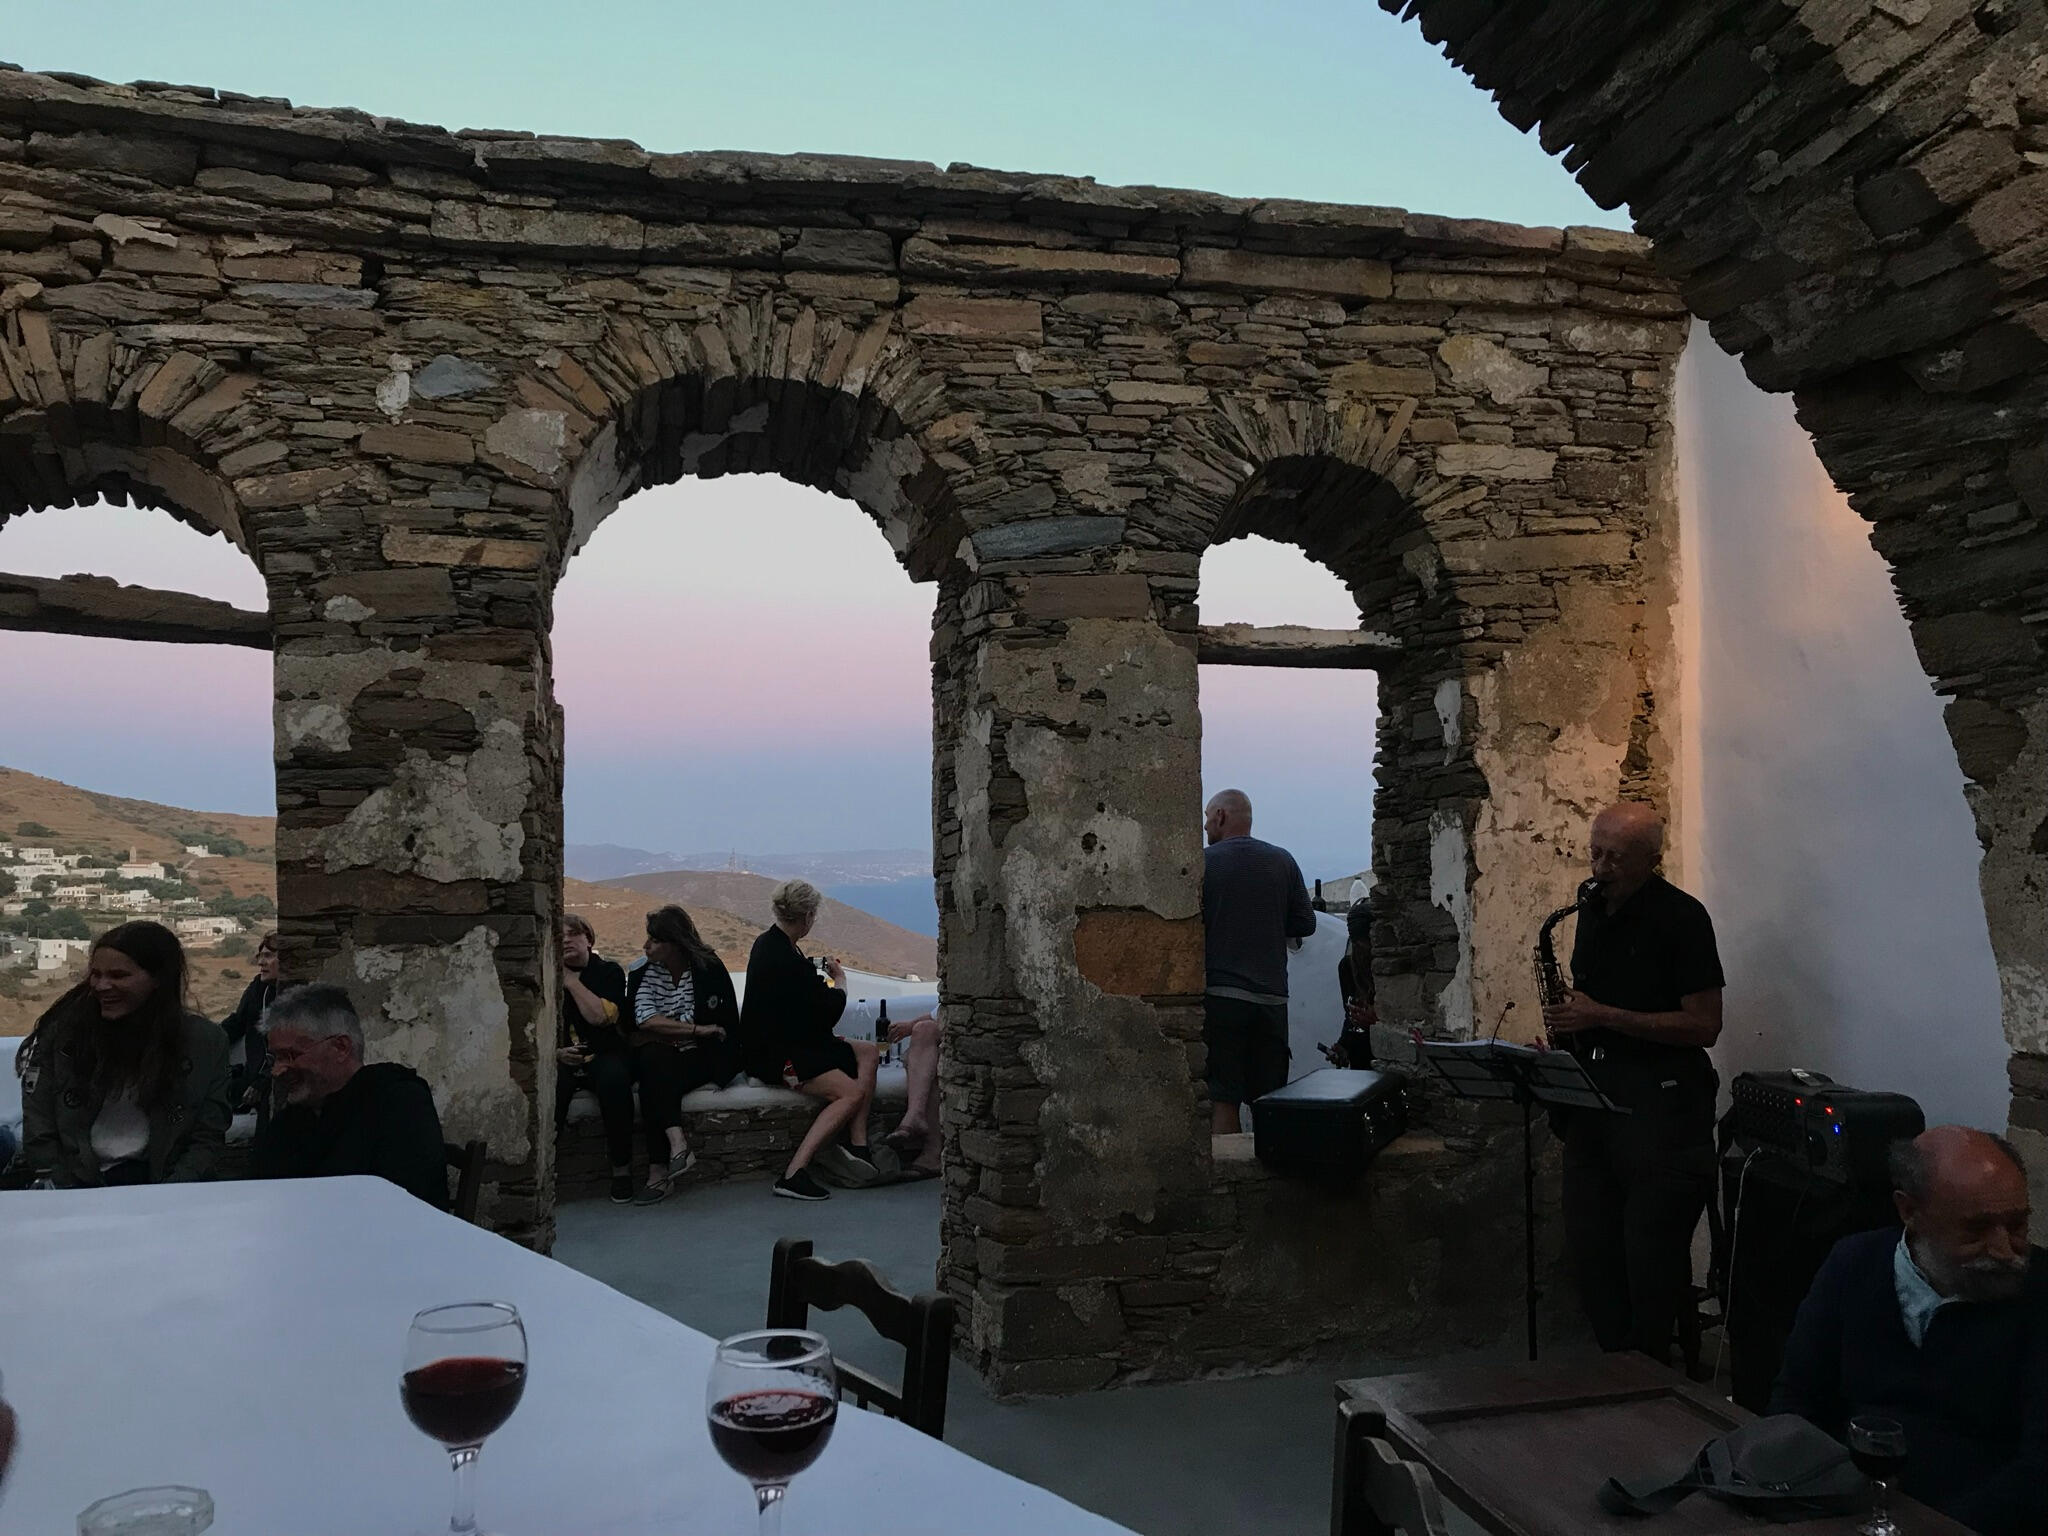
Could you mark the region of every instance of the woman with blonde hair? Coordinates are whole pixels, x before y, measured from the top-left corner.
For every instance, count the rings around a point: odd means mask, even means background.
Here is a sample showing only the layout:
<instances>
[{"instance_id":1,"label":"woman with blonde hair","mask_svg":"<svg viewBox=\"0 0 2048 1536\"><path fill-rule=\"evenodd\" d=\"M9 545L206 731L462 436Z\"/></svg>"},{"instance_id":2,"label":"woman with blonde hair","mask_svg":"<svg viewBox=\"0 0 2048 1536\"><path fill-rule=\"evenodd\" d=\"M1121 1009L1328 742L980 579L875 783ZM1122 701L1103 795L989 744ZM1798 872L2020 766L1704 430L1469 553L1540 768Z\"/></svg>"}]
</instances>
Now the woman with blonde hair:
<instances>
[{"instance_id":1,"label":"woman with blonde hair","mask_svg":"<svg viewBox=\"0 0 2048 1536\"><path fill-rule=\"evenodd\" d=\"M803 1093L826 1102L773 1187L775 1195L804 1201L830 1198L809 1167L814 1155L844 1131L851 1155L872 1163L868 1145L868 1124L879 1054L874 1042L842 1039L833 1030L846 1005L843 971L836 960L826 959L822 976L797 946L813 928L823 897L809 881L790 880L777 887L771 898L775 923L756 939L750 954L742 1018L750 1072L771 1084L782 1080L785 1063Z\"/></svg>"}]
</instances>

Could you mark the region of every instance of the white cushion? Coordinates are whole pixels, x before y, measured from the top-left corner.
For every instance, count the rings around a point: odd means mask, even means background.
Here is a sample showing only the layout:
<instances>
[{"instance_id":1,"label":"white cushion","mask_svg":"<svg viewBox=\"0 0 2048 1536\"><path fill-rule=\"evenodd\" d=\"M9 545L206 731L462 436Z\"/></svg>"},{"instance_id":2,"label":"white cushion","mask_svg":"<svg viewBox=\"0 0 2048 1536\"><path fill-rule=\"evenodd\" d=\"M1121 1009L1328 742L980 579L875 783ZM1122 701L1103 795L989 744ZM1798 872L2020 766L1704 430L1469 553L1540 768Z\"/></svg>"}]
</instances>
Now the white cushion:
<instances>
[{"instance_id":1,"label":"white cushion","mask_svg":"<svg viewBox=\"0 0 2048 1536\"><path fill-rule=\"evenodd\" d=\"M755 1108L819 1106L821 1102L786 1087L766 1085L749 1076L742 1076L725 1088L702 1087L685 1094L680 1104L685 1113L746 1110ZM877 1070L876 1101L902 1102L907 1099L907 1069L899 1065L884 1065ZM599 1112L594 1096L587 1089L578 1091L570 1105L567 1118L574 1124L597 1119Z\"/></svg>"}]
</instances>

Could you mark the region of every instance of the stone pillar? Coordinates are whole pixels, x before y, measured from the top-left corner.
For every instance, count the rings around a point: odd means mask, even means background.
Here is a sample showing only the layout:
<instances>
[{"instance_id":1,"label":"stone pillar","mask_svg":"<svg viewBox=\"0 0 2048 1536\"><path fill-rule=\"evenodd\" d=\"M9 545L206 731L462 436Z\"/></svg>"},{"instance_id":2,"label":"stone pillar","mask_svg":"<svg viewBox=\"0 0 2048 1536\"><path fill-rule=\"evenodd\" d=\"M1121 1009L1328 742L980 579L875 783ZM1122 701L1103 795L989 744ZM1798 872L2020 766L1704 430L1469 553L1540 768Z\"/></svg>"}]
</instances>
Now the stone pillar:
<instances>
[{"instance_id":1,"label":"stone pillar","mask_svg":"<svg viewBox=\"0 0 2048 1536\"><path fill-rule=\"evenodd\" d=\"M549 544L544 538L470 537L448 512L351 499L351 491L274 519L262 541L277 637L275 662L279 901L286 977L348 986L365 1020L369 1059L405 1061L431 1083L448 1140L483 1137L489 1146L485 1215L505 1235L545 1248L552 1240L551 1071L546 1069L560 873L559 714L552 703L544 628ZM510 534L518 515L498 514L496 526ZM377 483L367 473L351 483L357 493Z\"/></svg>"},{"instance_id":2,"label":"stone pillar","mask_svg":"<svg viewBox=\"0 0 2048 1536\"><path fill-rule=\"evenodd\" d=\"M1953 699L1946 711L1984 851L1980 879L2000 980L2004 1029L2013 1054L2009 1066L2012 1094L2009 1131L2028 1164L2034 1197L2036 1242L2048 1239L2048 692L2036 692L2031 700L2009 697L1998 705L1972 698Z\"/></svg>"},{"instance_id":3,"label":"stone pillar","mask_svg":"<svg viewBox=\"0 0 2048 1536\"><path fill-rule=\"evenodd\" d=\"M1020 565L946 591L939 604L938 709L959 713L940 767L952 804L940 807L942 960L946 989L944 1285L963 1302L965 1345L997 1391L1078 1391L1107 1383L1124 1348L1132 1285L1163 1284L1177 1260L1212 1269L1217 1255L1196 1253L1212 1180L1201 1077L1200 767L1192 593L1137 572L1056 572Z\"/></svg>"}]
</instances>

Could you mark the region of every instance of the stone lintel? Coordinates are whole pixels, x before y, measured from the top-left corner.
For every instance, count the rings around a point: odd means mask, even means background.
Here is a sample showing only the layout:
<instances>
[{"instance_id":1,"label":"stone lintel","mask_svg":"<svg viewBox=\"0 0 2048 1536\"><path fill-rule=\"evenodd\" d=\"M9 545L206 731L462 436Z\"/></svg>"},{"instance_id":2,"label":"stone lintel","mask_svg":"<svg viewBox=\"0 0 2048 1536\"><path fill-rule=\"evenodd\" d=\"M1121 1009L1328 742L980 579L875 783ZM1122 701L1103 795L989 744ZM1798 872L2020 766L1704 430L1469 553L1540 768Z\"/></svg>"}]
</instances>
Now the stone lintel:
<instances>
[{"instance_id":1,"label":"stone lintel","mask_svg":"<svg viewBox=\"0 0 2048 1536\"><path fill-rule=\"evenodd\" d=\"M237 645L268 650L272 646L270 615L191 594L120 584L109 578L80 575L53 578L0 574L0 629L180 643Z\"/></svg>"},{"instance_id":2,"label":"stone lintel","mask_svg":"<svg viewBox=\"0 0 2048 1536\"><path fill-rule=\"evenodd\" d=\"M1375 669L1401 657L1402 648L1395 636L1376 632L1310 628L1302 626L1260 626L1229 624L1199 628L1198 657L1200 664L1279 667Z\"/></svg>"}]
</instances>

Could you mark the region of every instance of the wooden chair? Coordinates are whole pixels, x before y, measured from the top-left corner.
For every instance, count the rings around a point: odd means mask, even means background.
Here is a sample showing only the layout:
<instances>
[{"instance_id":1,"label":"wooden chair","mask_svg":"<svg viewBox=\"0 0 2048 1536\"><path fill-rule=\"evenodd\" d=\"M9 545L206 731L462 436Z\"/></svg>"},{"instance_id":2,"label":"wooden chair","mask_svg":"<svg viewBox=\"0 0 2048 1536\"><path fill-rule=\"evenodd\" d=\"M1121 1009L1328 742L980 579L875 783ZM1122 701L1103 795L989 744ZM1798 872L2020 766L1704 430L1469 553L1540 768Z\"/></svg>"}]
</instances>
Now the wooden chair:
<instances>
[{"instance_id":1,"label":"wooden chair","mask_svg":"<svg viewBox=\"0 0 2048 1536\"><path fill-rule=\"evenodd\" d=\"M458 1176L450 1210L461 1220L476 1224L487 1153L486 1140L473 1139L464 1144L444 1143L443 1149L446 1166L457 1171Z\"/></svg>"},{"instance_id":2,"label":"wooden chair","mask_svg":"<svg viewBox=\"0 0 2048 1536\"><path fill-rule=\"evenodd\" d=\"M850 1391L859 1406L877 1406L888 1415L942 1440L956 1306L951 1298L931 1292L910 1298L890 1287L869 1263L857 1259L831 1264L814 1257L811 1240L784 1238L776 1243L773 1254L766 1327L806 1329L811 1307L829 1311L852 1305L882 1336L905 1347L904 1377L900 1389L834 1357L842 1394Z\"/></svg>"},{"instance_id":3,"label":"wooden chair","mask_svg":"<svg viewBox=\"0 0 2048 1536\"><path fill-rule=\"evenodd\" d=\"M1331 1536L1448 1536L1440 1496L1427 1469L1401 1459L1383 1435L1386 1425L1385 1412L1373 1403L1347 1399L1338 1403L1331 1525Z\"/></svg>"}]
</instances>

